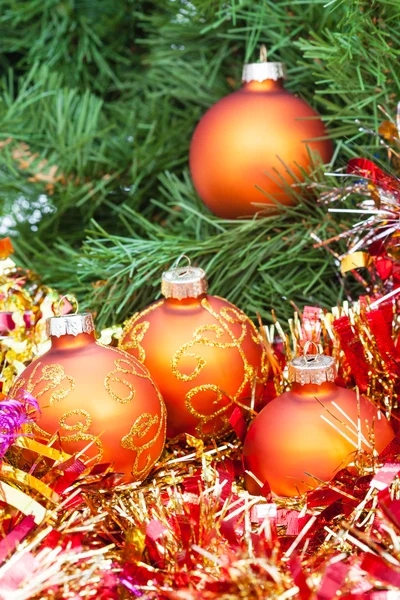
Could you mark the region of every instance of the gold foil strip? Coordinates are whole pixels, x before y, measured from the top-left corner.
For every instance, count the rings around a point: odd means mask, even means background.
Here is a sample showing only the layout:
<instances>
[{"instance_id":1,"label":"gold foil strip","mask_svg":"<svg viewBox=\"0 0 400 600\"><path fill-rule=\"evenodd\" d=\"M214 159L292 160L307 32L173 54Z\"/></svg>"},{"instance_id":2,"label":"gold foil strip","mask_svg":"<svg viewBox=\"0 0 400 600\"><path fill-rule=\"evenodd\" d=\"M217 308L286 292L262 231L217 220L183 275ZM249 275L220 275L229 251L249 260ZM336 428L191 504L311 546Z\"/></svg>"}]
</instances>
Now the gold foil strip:
<instances>
[{"instance_id":1,"label":"gold foil strip","mask_svg":"<svg viewBox=\"0 0 400 600\"><path fill-rule=\"evenodd\" d=\"M58 450L49 446L36 441L33 438L25 436L20 436L14 443L17 447L25 448L54 460L63 462L71 458L71 455L63 451Z\"/></svg>"},{"instance_id":2,"label":"gold foil strip","mask_svg":"<svg viewBox=\"0 0 400 600\"><path fill-rule=\"evenodd\" d=\"M29 495L16 488L11 486L4 482L0 481L0 498L8 504L19 510L26 515L32 515L36 524L40 524L44 519L46 515L46 508L36 501L32 499Z\"/></svg>"},{"instance_id":3,"label":"gold foil strip","mask_svg":"<svg viewBox=\"0 0 400 600\"><path fill-rule=\"evenodd\" d=\"M366 252L359 251L352 253L348 254L341 259L341 273L343 274L354 269L370 266L371 262L371 256Z\"/></svg>"},{"instance_id":4,"label":"gold foil strip","mask_svg":"<svg viewBox=\"0 0 400 600\"><path fill-rule=\"evenodd\" d=\"M38 492L48 500L54 503L58 502L59 498L58 494L51 489L50 487L32 475L14 467L3 463L1 467L1 477L5 477L9 480L26 485Z\"/></svg>"}]
</instances>

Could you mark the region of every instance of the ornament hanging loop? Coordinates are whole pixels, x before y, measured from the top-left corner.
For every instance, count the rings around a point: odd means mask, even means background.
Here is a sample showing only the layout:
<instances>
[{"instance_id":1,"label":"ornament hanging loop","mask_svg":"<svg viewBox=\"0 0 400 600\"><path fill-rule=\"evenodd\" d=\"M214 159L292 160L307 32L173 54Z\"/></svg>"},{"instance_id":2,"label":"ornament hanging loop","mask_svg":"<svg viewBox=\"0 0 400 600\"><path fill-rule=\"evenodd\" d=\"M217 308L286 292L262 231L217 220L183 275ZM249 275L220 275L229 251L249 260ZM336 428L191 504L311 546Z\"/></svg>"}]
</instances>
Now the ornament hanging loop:
<instances>
[{"instance_id":1,"label":"ornament hanging loop","mask_svg":"<svg viewBox=\"0 0 400 600\"><path fill-rule=\"evenodd\" d=\"M190 269L191 265L191 260L186 254L182 253L177 259L173 265L172 268L174 270L178 270L179 263L180 263L183 258L187 258L186 259L188 262L188 266ZM182 270L181 273L181 275L185 275L186 273L187 272Z\"/></svg>"},{"instance_id":2,"label":"ornament hanging loop","mask_svg":"<svg viewBox=\"0 0 400 600\"><path fill-rule=\"evenodd\" d=\"M260 62L268 62L267 53L267 49L265 44L261 44L259 58Z\"/></svg>"},{"instance_id":3,"label":"ornament hanging loop","mask_svg":"<svg viewBox=\"0 0 400 600\"><path fill-rule=\"evenodd\" d=\"M300 383L301 385L310 384L315 384L320 385L325 382L334 382L336 377L336 368L335 361L332 357L319 352L319 345L313 341L308 341L305 345L304 354L290 361L288 368L288 381ZM307 354L307 351L311 344L318 350L316 355Z\"/></svg>"},{"instance_id":4,"label":"ornament hanging loop","mask_svg":"<svg viewBox=\"0 0 400 600\"><path fill-rule=\"evenodd\" d=\"M316 342L312 340L308 340L305 344L303 350L303 359L304 359L306 363L315 362L319 360L320 353L319 346ZM314 347L315 349L315 353L313 354L309 354L308 352L310 347Z\"/></svg>"},{"instance_id":5,"label":"ornament hanging loop","mask_svg":"<svg viewBox=\"0 0 400 600\"><path fill-rule=\"evenodd\" d=\"M74 296L70 294L67 294L62 296L59 300L57 304L57 312L56 316L62 316L62 312L61 312L63 300L70 300L72 304L76 305L75 306L75 310L73 314L78 314L79 310L79 305L78 301L75 296Z\"/></svg>"}]
</instances>

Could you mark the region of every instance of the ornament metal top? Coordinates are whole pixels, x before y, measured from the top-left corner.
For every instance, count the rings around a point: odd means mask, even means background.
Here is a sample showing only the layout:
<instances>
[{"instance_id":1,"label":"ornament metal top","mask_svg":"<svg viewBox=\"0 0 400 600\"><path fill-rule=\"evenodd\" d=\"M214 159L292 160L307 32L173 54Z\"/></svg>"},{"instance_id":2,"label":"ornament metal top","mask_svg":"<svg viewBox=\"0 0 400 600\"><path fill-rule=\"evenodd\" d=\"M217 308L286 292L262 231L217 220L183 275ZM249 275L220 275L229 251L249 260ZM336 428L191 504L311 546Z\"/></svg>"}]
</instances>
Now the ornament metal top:
<instances>
[{"instance_id":1,"label":"ornament metal top","mask_svg":"<svg viewBox=\"0 0 400 600\"><path fill-rule=\"evenodd\" d=\"M161 292L165 298L174 298L179 300L186 298L196 298L207 292L208 285L205 271L200 268L191 266L190 259L183 254L176 262L172 268L162 273ZM178 267L181 258L187 258L189 265L184 267Z\"/></svg>"},{"instance_id":2,"label":"ornament metal top","mask_svg":"<svg viewBox=\"0 0 400 600\"><path fill-rule=\"evenodd\" d=\"M88 313L78 313L79 305L75 297L69 294L63 296L58 303L58 315L48 318L46 322L46 332L48 337L52 337L54 336L58 338L65 335L71 335L76 336L82 333L90 334L95 331L94 323L92 314ZM67 299L67 297L71 298L76 307L75 313L62 315L61 312L62 301Z\"/></svg>"},{"instance_id":3,"label":"ornament metal top","mask_svg":"<svg viewBox=\"0 0 400 600\"><path fill-rule=\"evenodd\" d=\"M330 356L319 354L304 354L306 355L294 359L289 363L288 374L289 381L299 383L302 385L311 384L321 385L324 382L334 382L336 377L336 367L335 360Z\"/></svg>"},{"instance_id":4,"label":"ornament metal top","mask_svg":"<svg viewBox=\"0 0 400 600\"><path fill-rule=\"evenodd\" d=\"M267 80L271 80L276 81L287 78L286 67L284 63L278 62L271 62L267 61L267 53L266 46L262 44L260 51L260 62L256 63L249 63L244 65L242 75L242 81L247 82L256 81L261 82Z\"/></svg>"},{"instance_id":5,"label":"ornament metal top","mask_svg":"<svg viewBox=\"0 0 400 600\"><path fill-rule=\"evenodd\" d=\"M92 315L88 313L82 313L80 314L69 314L61 316L51 317L46 321L46 329L48 337L52 336L59 337L63 335L71 335L76 336L81 333L92 333L95 329Z\"/></svg>"}]
</instances>

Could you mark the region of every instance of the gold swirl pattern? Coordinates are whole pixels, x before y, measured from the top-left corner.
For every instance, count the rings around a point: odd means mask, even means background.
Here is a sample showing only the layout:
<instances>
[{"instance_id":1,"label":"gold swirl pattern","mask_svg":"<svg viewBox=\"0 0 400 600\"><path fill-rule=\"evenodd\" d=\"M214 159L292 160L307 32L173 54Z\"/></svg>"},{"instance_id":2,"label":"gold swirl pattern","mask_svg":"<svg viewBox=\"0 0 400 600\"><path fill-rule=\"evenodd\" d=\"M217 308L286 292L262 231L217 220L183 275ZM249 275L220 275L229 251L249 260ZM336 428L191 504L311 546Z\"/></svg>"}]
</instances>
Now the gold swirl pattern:
<instances>
[{"instance_id":1,"label":"gold swirl pattern","mask_svg":"<svg viewBox=\"0 0 400 600\"><path fill-rule=\"evenodd\" d=\"M120 439L115 440L116 444L120 443L121 447L133 451L132 458L132 474L137 480L147 475L154 462L150 449L160 440L160 449L165 439L166 427L166 410L164 402L146 367L122 350L101 345L103 349L118 355L113 362L115 368L107 374L104 380L104 385L111 398L118 403L127 404L135 399L136 392L132 380L132 376L147 379L154 389L158 398L160 407L155 415L145 412L138 416L130 428L129 432ZM50 406L61 401L76 388L74 378L66 374L63 366L59 364L43 365L39 360L28 378L20 377L10 392L10 397L15 397L19 389L23 388L39 399L47 392L51 391L49 402ZM88 433L93 421L90 412L82 408L77 408L64 413L59 419L60 435L60 443L84 441L87 446L91 441L98 451L93 459L93 466L102 460L104 453L103 445L100 439L96 435ZM30 425L30 431L42 439L49 440L54 432L50 433L40 428L38 424ZM152 428L157 428L151 439L142 444L143 439L150 434ZM147 451L147 456L143 462L143 456Z\"/></svg>"},{"instance_id":2,"label":"gold swirl pattern","mask_svg":"<svg viewBox=\"0 0 400 600\"><path fill-rule=\"evenodd\" d=\"M146 333L150 326L150 324L147 320L134 326L130 332L129 342L128 340L121 346L125 350L136 351L136 353L132 352L140 362L144 362L146 358L145 350L141 344Z\"/></svg>"},{"instance_id":3,"label":"gold swirl pattern","mask_svg":"<svg viewBox=\"0 0 400 600\"><path fill-rule=\"evenodd\" d=\"M196 432L201 438L206 439L220 437L230 428L229 418L233 405L237 403L247 384L251 385L255 378L260 382L265 381L261 373L261 379L253 366L249 363L243 350L242 345L249 328L254 342L260 343L257 332L254 325L246 315L232 306L222 307L219 313L213 310L208 300L204 298L201 302L202 307L209 313L218 324L210 324L196 329L191 340L178 349L171 361L172 372L177 379L185 381L193 381L206 365L206 361L200 356L190 351L197 344L221 349L236 348L243 363L244 378L234 394L230 395L215 384L204 384L193 387L185 396L185 405L187 409L198 421ZM203 414L195 407L195 400L201 393L215 392L215 398L212 403L219 406L216 410L209 414ZM190 375L183 374L178 368L179 362L184 357L191 357L197 359L197 364ZM236 336L230 325L240 325L240 333ZM204 335L211 331L215 332L216 341ZM220 340L224 335L228 341L221 342ZM207 431L204 430L207 424Z\"/></svg>"},{"instance_id":4,"label":"gold swirl pattern","mask_svg":"<svg viewBox=\"0 0 400 600\"><path fill-rule=\"evenodd\" d=\"M171 369L174 376L178 381L195 384L197 378L206 370L207 361L201 354L201 347L232 349L238 353L243 365L243 379L234 393L229 394L214 382L206 383L192 387L185 395L185 406L188 412L195 417L198 422L195 432L203 439L220 437L230 428L229 419L234 404L238 404L245 389L250 388L255 380L260 384L266 381L268 373L267 360L264 350L261 351L261 363L258 369L250 364L242 347L245 340L250 338L257 345L261 344L259 334L253 322L241 311L232 305L223 306L218 310L214 310L207 298L202 298L201 307L209 313L211 323L199 327L195 329L190 340L184 343L174 354L171 359ZM146 353L142 342L150 326L146 316L165 302L164 300L150 306L144 311L135 315L127 323L124 329L121 347L130 350L134 349L139 360L146 362ZM215 395L215 399L210 399L210 408L215 407L211 414L204 414L198 406L201 394Z\"/></svg>"},{"instance_id":5,"label":"gold swirl pattern","mask_svg":"<svg viewBox=\"0 0 400 600\"><path fill-rule=\"evenodd\" d=\"M69 442L84 441L88 442L93 441L97 449L97 453L95 463L97 464L102 459L103 453L103 446L99 438L92 434L86 433L90 427L92 420L90 413L83 409L74 409L62 415L59 422L61 427L65 430L75 432L75 433L61 437L61 442ZM84 417L84 421L78 421L71 425L66 422L69 418L80 415Z\"/></svg>"},{"instance_id":6,"label":"gold swirl pattern","mask_svg":"<svg viewBox=\"0 0 400 600\"><path fill-rule=\"evenodd\" d=\"M42 362L38 362L32 372L28 380L21 377L12 391L14 396L16 391L22 388L29 392L38 400L49 390L54 390L50 396L49 403L51 405L64 399L75 387L75 382L73 378L65 373L64 366L57 364L44 365L40 377L35 379ZM38 388L43 382L45 385L39 389ZM55 389L60 385L61 389Z\"/></svg>"},{"instance_id":7,"label":"gold swirl pattern","mask_svg":"<svg viewBox=\"0 0 400 600\"><path fill-rule=\"evenodd\" d=\"M106 346L97 342L97 344L107 351L112 352L114 356L117 352L122 358L120 360L121 362L118 368L116 361L114 363L118 371L128 374L128 373L144 379L150 379L150 375L148 369L144 364L133 357L121 348L118 348Z\"/></svg>"},{"instance_id":8,"label":"gold swirl pattern","mask_svg":"<svg viewBox=\"0 0 400 600\"><path fill-rule=\"evenodd\" d=\"M121 358L115 360L114 364L116 368L105 376L104 384L106 389L112 398L118 402L126 404L134 399L136 393L132 384L123 377L124 374L137 376L143 379L147 379L154 388L160 403L161 417L146 412L141 414L134 422L129 431L121 440L121 446L125 449L129 449L136 453L132 468L132 472L135 478L138 479L145 477L153 464L153 460L149 452L147 454L144 467L139 468L139 464L143 453L149 450L157 441L161 434L165 441L166 425L166 410L164 402L158 389L155 385L148 370L144 365L133 358L124 351L116 348L110 348L103 346L108 350L121 355ZM158 424L158 428L153 437L146 443L140 445L140 440L145 437L153 426ZM130 391L126 397L122 397L117 394L113 386L122 384Z\"/></svg>"},{"instance_id":9,"label":"gold swirl pattern","mask_svg":"<svg viewBox=\"0 0 400 600\"><path fill-rule=\"evenodd\" d=\"M150 326L149 321L142 321L136 326L136 322L149 314L164 303L163 300L154 303L144 310L139 313L135 313L125 324L121 336L121 340L119 347L123 350L136 350L136 353L132 352L132 353L140 362L144 363L146 358L145 350L141 344L146 333Z\"/></svg>"},{"instance_id":10,"label":"gold swirl pattern","mask_svg":"<svg viewBox=\"0 0 400 600\"><path fill-rule=\"evenodd\" d=\"M166 428L166 418L167 416L165 404L158 390L150 378L149 378L153 385L160 401L161 413L161 417L147 413L142 413L135 421L131 427L129 433L122 438L121 447L134 451L136 454L134 462L132 466L132 472L135 478L138 479L146 477L154 462L149 452L147 454L144 465L139 469L139 464L143 454L151 449L157 441L161 434L165 442ZM135 438L139 441L148 434L151 428L158 423L158 427L156 433L149 441L143 444L135 443Z\"/></svg>"},{"instance_id":11,"label":"gold swirl pattern","mask_svg":"<svg viewBox=\"0 0 400 600\"><path fill-rule=\"evenodd\" d=\"M42 363L38 361L28 379L21 377L12 390L12 398L16 395L17 391L22 388L26 390L30 393L38 400L47 392L52 390L49 400L50 407L51 406L67 397L75 388L75 380L70 376L66 374L63 366L55 363L43 366L40 375L37 375ZM87 433L92 421L90 414L86 410L80 409L76 409L65 413L61 417L59 421L60 428L70 432L76 432L65 436L60 433L60 442L70 442L83 441L88 442L93 441L97 448L96 463L100 461L103 455L103 447L99 439L94 435ZM30 432L38 434L43 439L49 440L53 435L41 428L37 423L33 423L29 427ZM84 417L83 421L78 421L72 425L67 424L67 419L75 415L80 415ZM59 385L61 388L57 389Z\"/></svg>"},{"instance_id":12,"label":"gold swirl pattern","mask_svg":"<svg viewBox=\"0 0 400 600\"><path fill-rule=\"evenodd\" d=\"M174 375L178 379L182 381L190 381L196 378L200 373L206 365L206 361L200 355L193 353L187 352L187 349L191 347L192 344L189 342L181 347L175 354L172 359L171 364ZM183 357L188 358L194 358L197 362L196 366L190 374L185 374L178 370L178 363ZM201 343L198 339L197 343Z\"/></svg>"},{"instance_id":13,"label":"gold swirl pattern","mask_svg":"<svg viewBox=\"0 0 400 600\"><path fill-rule=\"evenodd\" d=\"M105 388L112 398L118 402L124 404L131 402L134 398L136 394L136 391L132 383L125 378L120 376L124 374L135 374L132 366L132 362L125 359L117 359L114 361L115 369L107 374L104 381ZM126 389L127 395L123 396L119 394L115 391L116 387L122 388L121 387Z\"/></svg>"},{"instance_id":14,"label":"gold swirl pattern","mask_svg":"<svg viewBox=\"0 0 400 600\"><path fill-rule=\"evenodd\" d=\"M190 349L197 344L217 348L235 348L235 343L226 342L222 343L204 336L208 332L215 332L217 340L223 336L225 332L222 328L214 324L207 324L196 329L193 333L193 339L181 346L174 355L171 362L172 370L173 373L176 378L183 381L190 381L195 379L206 365L205 359L199 355L188 351ZM193 358L197 361L197 363L191 374L184 374L179 370L178 365L182 358L188 358L186 357ZM241 343L245 333L245 331L238 342Z\"/></svg>"},{"instance_id":15,"label":"gold swirl pattern","mask_svg":"<svg viewBox=\"0 0 400 600\"><path fill-rule=\"evenodd\" d=\"M220 315L227 321L233 324L237 323L241 323L247 325L252 339L254 343L259 344L260 342L260 336L253 322L247 317L245 313L238 312L237 308L231 307L222 307L220 311ZM247 329L243 329L241 338L238 339L239 343L243 343L242 342ZM263 355L264 358L264 352Z\"/></svg>"}]
</instances>

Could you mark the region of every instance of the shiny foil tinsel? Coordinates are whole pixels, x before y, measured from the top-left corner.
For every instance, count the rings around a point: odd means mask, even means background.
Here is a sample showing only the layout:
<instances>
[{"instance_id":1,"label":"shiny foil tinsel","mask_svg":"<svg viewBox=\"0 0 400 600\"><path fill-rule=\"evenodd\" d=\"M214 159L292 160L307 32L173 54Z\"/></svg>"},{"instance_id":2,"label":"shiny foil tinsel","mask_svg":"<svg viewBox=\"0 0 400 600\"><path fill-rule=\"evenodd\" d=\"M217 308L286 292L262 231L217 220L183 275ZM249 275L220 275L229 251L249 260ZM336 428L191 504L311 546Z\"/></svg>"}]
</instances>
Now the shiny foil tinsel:
<instances>
[{"instance_id":1,"label":"shiny foil tinsel","mask_svg":"<svg viewBox=\"0 0 400 600\"><path fill-rule=\"evenodd\" d=\"M360 126L360 131L375 138L380 149L373 158L380 164L385 164L384 170L371 160L361 157L350 159L345 172L341 169L327 175L334 177L336 181L342 181L341 185L334 185L323 183L314 183L310 186L319 192L319 202L329 205L328 212L354 215L354 222L352 227L328 239L321 240L317 230L311 233L315 248L324 247L334 256L342 274L351 273L365 288L370 297L375 296L378 302L382 297L399 298L400 288L400 255L399 251L400 235L400 102L398 102L396 116L390 115L383 107L379 107L385 118L376 132ZM335 242L346 240L347 251L339 253L335 251Z\"/></svg>"},{"instance_id":2,"label":"shiny foil tinsel","mask_svg":"<svg viewBox=\"0 0 400 600\"><path fill-rule=\"evenodd\" d=\"M400 471L400 463L395 462L400 443L397 439L374 473L360 476L355 469L341 471L333 482L296 499L253 497L242 489L240 475L240 445L234 438L217 447L206 447L191 437L176 448L169 448L150 479L138 484L118 485L118 477L104 467L89 475L83 474L84 465L76 457L59 461L39 479L54 493L46 499L33 483L26 488L27 503L34 498L49 509L39 523L3 502L3 540L0 544L0 597L9 600L35 598L150 598L155 599L334 598L338 591L350 597L391 598L388 592L400 586L400 505L397 475ZM373 596L378 590L386 595Z\"/></svg>"},{"instance_id":3,"label":"shiny foil tinsel","mask_svg":"<svg viewBox=\"0 0 400 600\"><path fill-rule=\"evenodd\" d=\"M15 377L19 375L28 363L47 349L47 343L45 331L45 324L46 318L53 315L53 305L59 297L55 291L43 285L38 275L29 270L18 267L10 257L14 250L10 238L2 238L0 242L0 399L8 392Z\"/></svg>"},{"instance_id":4,"label":"shiny foil tinsel","mask_svg":"<svg viewBox=\"0 0 400 600\"><path fill-rule=\"evenodd\" d=\"M146 481L123 485L111 465L85 466L82 456L68 456L52 447L52 441L45 447L27 436L16 439L2 463L0 517L2 536L0 543L0 600L40 599L131 598L182 600L288 598L327 600L334 598L389 600L400 590L400 438L399 434L378 458L358 453L353 464L338 473L334 480L298 498L274 498L265 484L262 496L252 496L244 489L240 442L254 413L239 407L230 420L235 430L221 443L206 444L190 436L183 436L177 444L167 444L162 458ZM397 417L397 354L398 316L391 304L372 310L364 299L353 307L346 306L329 313L311 306L284 327L278 323L263 330L271 366L265 401L286 387L286 361L312 339L326 352L335 354L339 361L339 378L344 386L365 385L375 403L385 407L395 426ZM356 346L362 369L350 351Z\"/></svg>"}]
</instances>

